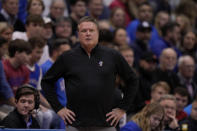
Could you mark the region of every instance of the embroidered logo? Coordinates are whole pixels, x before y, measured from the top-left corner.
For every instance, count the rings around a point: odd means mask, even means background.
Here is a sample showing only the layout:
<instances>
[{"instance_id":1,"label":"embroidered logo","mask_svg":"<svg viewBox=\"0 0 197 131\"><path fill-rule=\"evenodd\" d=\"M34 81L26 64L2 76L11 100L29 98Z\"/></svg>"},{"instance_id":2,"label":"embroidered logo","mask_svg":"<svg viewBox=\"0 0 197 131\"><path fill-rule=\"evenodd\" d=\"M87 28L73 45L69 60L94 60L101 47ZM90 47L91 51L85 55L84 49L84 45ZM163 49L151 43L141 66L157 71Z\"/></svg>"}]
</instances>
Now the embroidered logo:
<instances>
[{"instance_id":1,"label":"embroidered logo","mask_svg":"<svg viewBox=\"0 0 197 131\"><path fill-rule=\"evenodd\" d=\"M99 66L102 67L103 65L103 61L99 61Z\"/></svg>"}]
</instances>

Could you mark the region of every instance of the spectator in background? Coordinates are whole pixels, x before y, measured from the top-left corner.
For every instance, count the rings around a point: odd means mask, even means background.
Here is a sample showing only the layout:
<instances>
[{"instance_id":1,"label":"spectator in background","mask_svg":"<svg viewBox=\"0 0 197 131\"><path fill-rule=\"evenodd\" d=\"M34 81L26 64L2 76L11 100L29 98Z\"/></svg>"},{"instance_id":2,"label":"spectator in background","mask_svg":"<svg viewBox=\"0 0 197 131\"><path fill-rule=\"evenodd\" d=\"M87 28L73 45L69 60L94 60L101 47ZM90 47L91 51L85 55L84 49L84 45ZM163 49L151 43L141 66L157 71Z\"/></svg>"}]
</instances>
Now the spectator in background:
<instances>
[{"instance_id":1,"label":"spectator in background","mask_svg":"<svg viewBox=\"0 0 197 131\"><path fill-rule=\"evenodd\" d=\"M196 35L193 31L189 31L184 34L183 39L179 47L180 50L182 55L190 55L195 61L196 63L197 61L197 48L196 39Z\"/></svg>"},{"instance_id":2,"label":"spectator in background","mask_svg":"<svg viewBox=\"0 0 197 131\"><path fill-rule=\"evenodd\" d=\"M65 51L67 51L71 49L71 48L67 39L57 39L53 41L49 47L49 51L50 57L46 62L41 65L42 70L42 74L45 75L46 73L50 68L59 56ZM56 82L55 86L55 90L58 96L58 99L62 106L66 107L67 100L66 96L65 87L65 83L63 78L61 78ZM65 128L64 122L62 120L61 123L60 128Z\"/></svg>"},{"instance_id":3,"label":"spectator in background","mask_svg":"<svg viewBox=\"0 0 197 131\"><path fill-rule=\"evenodd\" d=\"M164 95L166 95L170 93L170 89L169 85L165 82L164 81L160 81L155 83L151 86L151 92L150 93L151 97L150 101L146 101L146 105L147 104L154 102L159 102L160 98Z\"/></svg>"},{"instance_id":4,"label":"spectator in background","mask_svg":"<svg viewBox=\"0 0 197 131\"><path fill-rule=\"evenodd\" d=\"M118 7L123 9L124 11L125 16L125 20L126 24L125 22L126 26L125 24L126 27L131 21L131 17L129 13L128 5L126 4L128 4L126 0L113 0L110 5L109 7L112 11L113 9Z\"/></svg>"},{"instance_id":5,"label":"spectator in background","mask_svg":"<svg viewBox=\"0 0 197 131\"><path fill-rule=\"evenodd\" d=\"M180 122L180 126L181 130L194 131L196 131L197 129L197 123L196 125L197 117L197 99L194 99L193 103L192 101L192 106L191 113L186 119Z\"/></svg>"},{"instance_id":6,"label":"spectator in background","mask_svg":"<svg viewBox=\"0 0 197 131\"><path fill-rule=\"evenodd\" d=\"M190 104L195 97L197 92L197 85L193 78L194 76L195 68L195 66L196 68L194 59L190 56L188 55L184 55L186 56L181 56L178 60L178 73L177 73L180 80L180 84L189 92L189 102Z\"/></svg>"},{"instance_id":7,"label":"spectator in background","mask_svg":"<svg viewBox=\"0 0 197 131\"><path fill-rule=\"evenodd\" d=\"M127 32L131 42L134 42L136 39L136 34L137 28L140 23L144 21L148 21L146 22L151 23L153 18L153 10L150 4L151 3L145 2L144 2L140 4L138 8L138 18L129 23L129 25L127 27ZM155 40L159 38L159 35L156 29L152 24L151 26L152 30L150 39L149 44L150 46L154 41Z\"/></svg>"},{"instance_id":8,"label":"spectator in background","mask_svg":"<svg viewBox=\"0 0 197 131\"><path fill-rule=\"evenodd\" d=\"M105 6L103 2L103 0L88 0L87 4L88 10L88 15L98 20L107 19L109 19L110 11L108 8L108 7Z\"/></svg>"},{"instance_id":9,"label":"spectator in background","mask_svg":"<svg viewBox=\"0 0 197 131\"><path fill-rule=\"evenodd\" d=\"M14 95L11 88L6 79L5 73L3 68L2 59L4 56L6 52L7 48L7 40L1 37L0 38L0 121L11 111L12 111L14 105L15 107L15 100Z\"/></svg>"},{"instance_id":10,"label":"spectator in background","mask_svg":"<svg viewBox=\"0 0 197 131\"><path fill-rule=\"evenodd\" d=\"M165 24L167 24L170 20L170 14L168 12L164 11L161 11L156 14L154 23L155 27L157 30L160 36L162 35L162 31L161 30Z\"/></svg>"},{"instance_id":11,"label":"spectator in background","mask_svg":"<svg viewBox=\"0 0 197 131\"><path fill-rule=\"evenodd\" d=\"M144 52L146 52L150 51L150 48L149 41L151 37L152 28L150 24L146 21L141 21L143 22L140 22L137 28L136 34L136 38L131 45L132 49L133 48L135 56L135 62L134 60L135 67L138 67L139 63L139 60L141 56L142 56Z\"/></svg>"},{"instance_id":12,"label":"spectator in background","mask_svg":"<svg viewBox=\"0 0 197 131\"><path fill-rule=\"evenodd\" d=\"M187 90L187 89L181 87L177 87L176 89L175 87L174 93L175 99L176 97L176 117L178 121L178 122L185 119L186 117L187 119L187 115L184 111L184 109L187 105L189 101L189 94Z\"/></svg>"},{"instance_id":13,"label":"spectator in background","mask_svg":"<svg viewBox=\"0 0 197 131\"><path fill-rule=\"evenodd\" d=\"M162 49L168 48L172 48L176 51L177 55L178 56L182 55L181 54L180 50L177 47L180 43L181 34L179 25L176 23L170 22L168 23L162 27L162 35L159 39L155 40L151 46L151 50L158 56L156 57L159 57L161 53L164 50Z\"/></svg>"},{"instance_id":14,"label":"spectator in background","mask_svg":"<svg viewBox=\"0 0 197 131\"><path fill-rule=\"evenodd\" d=\"M160 57L159 58L159 66L155 71L155 82L160 81L164 81L168 83L170 87L170 93L173 93L174 89L175 88L179 86L180 86L180 82L178 77L176 73L174 71L177 61L177 55L175 51L173 51L175 50L171 48L167 48L163 50Z\"/></svg>"},{"instance_id":15,"label":"spectator in background","mask_svg":"<svg viewBox=\"0 0 197 131\"><path fill-rule=\"evenodd\" d=\"M139 99L140 102L143 103L147 100L148 100L152 99L150 98L151 92L151 86L154 84L155 80L155 72L157 65L157 61L158 63L157 57L151 52L144 52L139 61L139 67L137 67L137 72L139 76L139 86L138 95L137 95Z\"/></svg>"},{"instance_id":16,"label":"spectator in background","mask_svg":"<svg viewBox=\"0 0 197 131\"><path fill-rule=\"evenodd\" d=\"M40 127L38 123L34 117L32 116L34 108L36 111L39 107L40 99L38 91L36 89L29 85L22 85L24 86L19 86L21 87L17 89L15 99L16 107L14 111L10 112L8 116L5 118L3 120L0 125L5 127L6 128L10 128L27 129L34 128L39 129Z\"/></svg>"},{"instance_id":17,"label":"spectator in background","mask_svg":"<svg viewBox=\"0 0 197 131\"><path fill-rule=\"evenodd\" d=\"M84 0L71 0L70 2L71 8L71 12L70 16L72 23L72 34L73 36L77 36L77 26L78 22L81 18L85 16L87 9L86 5L86 1Z\"/></svg>"},{"instance_id":18,"label":"spectator in background","mask_svg":"<svg viewBox=\"0 0 197 131\"><path fill-rule=\"evenodd\" d=\"M75 38L77 37L73 36L75 37L73 40L72 33L72 22L70 18L66 17L60 17L62 18L58 18L55 24L55 30L54 28L55 32L53 38L54 39L60 38L67 39L68 39L71 47L72 47L76 46L76 42L77 42Z\"/></svg>"},{"instance_id":19,"label":"spectator in background","mask_svg":"<svg viewBox=\"0 0 197 131\"><path fill-rule=\"evenodd\" d=\"M11 41L13 32L14 31L13 27L6 22L0 22L0 36L4 38L8 41L8 43Z\"/></svg>"},{"instance_id":20,"label":"spectator in background","mask_svg":"<svg viewBox=\"0 0 197 131\"><path fill-rule=\"evenodd\" d=\"M113 40L114 44L115 44L119 47L124 46L128 46L128 36L126 30L123 28L118 28L114 30L113 35Z\"/></svg>"},{"instance_id":21,"label":"spectator in background","mask_svg":"<svg viewBox=\"0 0 197 131\"><path fill-rule=\"evenodd\" d=\"M19 32L17 31L13 33L12 38L13 40L17 39L21 39L27 41L32 37L43 36L43 27L44 23L43 18L39 15L29 15L26 22L26 32Z\"/></svg>"},{"instance_id":22,"label":"spectator in background","mask_svg":"<svg viewBox=\"0 0 197 131\"><path fill-rule=\"evenodd\" d=\"M57 19L63 17L64 17L64 11L67 10L65 1L63 0L52 0L52 2L50 8L50 12L48 17L50 17L54 23L55 22L56 22Z\"/></svg>"},{"instance_id":23,"label":"spectator in background","mask_svg":"<svg viewBox=\"0 0 197 131\"><path fill-rule=\"evenodd\" d=\"M174 131L179 131L179 127L178 122L176 118L176 100L174 96L172 95L163 95L159 101L159 103L164 109L165 114L164 119L164 125L165 129L163 130L169 131L167 130Z\"/></svg>"},{"instance_id":24,"label":"spectator in background","mask_svg":"<svg viewBox=\"0 0 197 131\"><path fill-rule=\"evenodd\" d=\"M45 46L45 40L40 37L34 37L29 39L29 42L31 46L32 52L31 52L27 66L30 72L29 81L28 83L33 86L36 90L38 90L40 97L40 110L38 113L37 117L39 121L40 127L43 129L50 129L52 124L56 122L57 123L59 122L57 118L56 120L55 117L59 117L55 114L55 112L51 110L51 106L50 105L46 99L41 92L41 86L40 84L42 76L42 71L40 67L37 63L42 55L44 46ZM59 126L55 127L52 128L59 128Z\"/></svg>"},{"instance_id":25,"label":"spectator in background","mask_svg":"<svg viewBox=\"0 0 197 131\"><path fill-rule=\"evenodd\" d=\"M191 22L189 18L185 15L184 14L180 14L176 16L176 21L175 19L176 23L178 23L180 27L180 29L181 35L185 35L187 32L192 30Z\"/></svg>"},{"instance_id":26,"label":"spectator in background","mask_svg":"<svg viewBox=\"0 0 197 131\"><path fill-rule=\"evenodd\" d=\"M113 8L110 14L110 19L109 17L110 24L112 29L114 30L118 28L125 28L126 26L126 22L125 13L123 9L119 7L114 7L116 8Z\"/></svg>"},{"instance_id":27,"label":"spectator in background","mask_svg":"<svg viewBox=\"0 0 197 131\"><path fill-rule=\"evenodd\" d=\"M130 67L133 67L134 59L134 53L133 49L126 45L124 46L119 47L119 51L128 63Z\"/></svg>"},{"instance_id":28,"label":"spectator in background","mask_svg":"<svg viewBox=\"0 0 197 131\"><path fill-rule=\"evenodd\" d=\"M160 105L157 103L153 103L146 105L140 112L134 115L131 119L125 126L120 129L120 131L161 131L163 130L164 114L164 108Z\"/></svg>"},{"instance_id":29,"label":"spectator in background","mask_svg":"<svg viewBox=\"0 0 197 131\"><path fill-rule=\"evenodd\" d=\"M41 17L43 10L44 12L44 8L45 10L44 4L42 0L28 0L27 7L27 11L28 15L40 15Z\"/></svg>"},{"instance_id":30,"label":"spectator in background","mask_svg":"<svg viewBox=\"0 0 197 131\"><path fill-rule=\"evenodd\" d=\"M9 22L7 23L13 26L15 31L25 31L25 28L23 23L19 18L18 20L17 15L19 7L18 1L20 0L2 0L2 8L0 14L0 21L3 22Z\"/></svg>"},{"instance_id":31,"label":"spectator in background","mask_svg":"<svg viewBox=\"0 0 197 131\"><path fill-rule=\"evenodd\" d=\"M9 52L9 58L4 60L3 61L3 65L6 77L6 79L11 87L14 94L15 94L17 89L22 85L28 83L29 79L29 72L26 66L27 63L29 59L29 55L31 52L31 48L29 43L23 40L16 39L16 40L11 41L9 44L8 50Z\"/></svg>"}]
</instances>

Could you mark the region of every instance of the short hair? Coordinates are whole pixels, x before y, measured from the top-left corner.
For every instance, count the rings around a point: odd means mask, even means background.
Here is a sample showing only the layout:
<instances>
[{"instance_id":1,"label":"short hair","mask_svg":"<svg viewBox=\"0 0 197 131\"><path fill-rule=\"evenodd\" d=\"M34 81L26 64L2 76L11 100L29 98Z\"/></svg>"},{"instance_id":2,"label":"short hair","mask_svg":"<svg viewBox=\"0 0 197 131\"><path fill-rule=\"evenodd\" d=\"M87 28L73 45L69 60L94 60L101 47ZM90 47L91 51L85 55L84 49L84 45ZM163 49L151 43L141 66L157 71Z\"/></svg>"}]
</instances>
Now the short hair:
<instances>
[{"instance_id":1,"label":"short hair","mask_svg":"<svg viewBox=\"0 0 197 131\"><path fill-rule=\"evenodd\" d=\"M34 109L38 109L39 108L40 100L40 96L38 90L32 86L28 84L26 84L21 86L17 89L15 97L17 103L18 101L22 96L29 95L34 95L34 99L35 105Z\"/></svg>"},{"instance_id":2,"label":"short hair","mask_svg":"<svg viewBox=\"0 0 197 131\"><path fill-rule=\"evenodd\" d=\"M179 27L179 24L175 22L168 22L168 23L164 25L161 29L162 36L166 36L168 32L172 32L173 31L175 27Z\"/></svg>"},{"instance_id":3,"label":"short hair","mask_svg":"<svg viewBox=\"0 0 197 131\"><path fill-rule=\"evenodd\" d=\"M159 101L159 103L165 100L171 100L175 102L176 104L176 100L175 96L168 94L164 95L162 95Z\"/></svg>"},{"instance_id":4,"label":"short hair","mask_svg":"<svg viewBox=\"0 0 197 131\"><path fill-rule=\"evenodd\" d=\"M59 25L61 24L59 23L65 22L69 23L71 26L72 28L72 22L70 18L68 17L60 17L59 19L58 17L55 23L55 27Z\"/></svg>"},{"instance_id":5,"label":"short hair","mask_svg":"<svg viewBox=\"0 0 197 131\"><path fill-rule=\"evenodd\" d=\"M189 55L182 55L184 56L180 56L178 60L178 64L177 62L178 67L179 67L183 64L186 59L188 59L188 58L193 60L194 62L195 63L194 59L192 59L194 58Z\"/></svg>"},{"instance_id":6,"label":"short hair","mask_svg":"<svg viewBox=\"0 0 197 131\"><path fill-rule=\"evenodd\" d=\"M84 22L90 22L94 23L97 27L97 28L99 32L99 25L97 21L97 20L92 17L89 16L85 16L83 17L79 20L78 25L79 25ZM79 30L78 27L77 29Z\"/></svg>"},{"instance_id":7,"label":"short hair","mask_svg":"<svg viewBox=\"0 0 197 131\"><path fill-rule=\"evenodd\" d=\"M55 2L60 1L64 3L65 8L66 8L66 4L64 0L52 0L50 7L51 8L54 4Z\"/></svg>"},{"instance_id":8,"label":"short hair","mask_svg":"<svg viewBox=\"0 0 197 131\"><path fill-rule=\"evenodd\" d=\"M42 17L43 16L37 15L29 15L27 18L26 25L30 25L28 24L33 23L40 25L40 26L44 26L44 21Z\"/></svg>"},{"instance_id":9,"label":"short hair","mask_svg":"<svg viewBox=\"0 0 197 131\"><path fill-rule=\"evenodd\" d=\"M32 50L31 49L30 43L25 41L21 39L18 39L10 41L8 49L9 55L10 57L14 57L16 52L27 52L25 53L30 54Z\"/></svg>"},{"instance_id":10,"label":"short hair","mask_svg":"<svg viewBox=\"0 0 197 131\"><path fill-rule=\"evenodd\" d=\"M4 32L8 29L11 29L13 31L14 30L13 26L9 24L6 22L0 22L0 34Z\"/></svg>"},{"instance_id":11,"label":"short hair","mask_svg":"<svg viewBox=\"0 0 197 131\"><path fill-rule=\"evenodd\" d=\"M170 91L170 87L168 83L164 81L160 81L155 83L151 86L151 92L155 91L156 88L160 87L166 91L168 94Z\"/></svg>"},{"instance_id":12,"label":"short hair","mask_svg":"<svg viewBox=\"0 0 197 131\"><path fill-rule=\"evenodd\" d=\"M134 53L133 49L127 45L124 45L119 47L119 52L121 52L128 51L128 50L133 52Z\"/></svg>"},{"instance_id":13,"label":"short hair","mask_svg":"<svg viewBox=\"0 0 197 131\"><path fill-rule=\"evenodd\" d=\"M33 0L28 0L27 7L27 11L28 13L31 7L31 3L32 5ZM42 7L42 11L44 11L45 7L43 0L36 0L40 2Z\"/></svg>"},{"instance_id":14,"label":"short hair","mask_svg":"<svg viewBox=\"0 0 197 131\"><path fill-rule=\"evenodd\" d=\"M46 42L45 41L42 37L33 37L29 39L29 42L31 46L31 49L33 49L37 47L39 48L43 48L44 47Z\"/></svg>"},{"instance_id":15,"label":"short hair","mask_svg":"<svg viewBox=\"0 0 197 131\"><path fill-rule=\"evenodd\" d=\"M70 3L71 6L73 6L79 1L86 3L88 1L84 0L71 0Z\"/></svg>"},{"instance_id":16,"label":"short hair","mask_svg":"<svg viewBox=\"0 0 197 131\"><path fill-rule=\"evenodd\" d=\"M0 48L5 44L9 42L4 38L0 36Z\"/></svg>"},{"instance_id":17,"label":"short hair","mask_svg":"<svg viewBox=\"0 0 197 131\"><path fill-rule=\"evenodd\" d=\"M64 38L60 38L53 40L49 46L49 55L52 56L53 55L53 51L56 50L58 50L61 45L65 45L66 44L70 46L69 41L68 39Z\"/></svg>"},{"instance_id":18,"label":"short hair","mask_svg":"<svg viewBox=\"0 0 197 131\"><path fill-rule=\"evenodd\" d=\"M174 89L174 94L178 94L184 97L187 96L187 97L189 101L189 95L190 97L188 90L186 88L182 87L178 87Z\"/></svg>"}]
</instances>

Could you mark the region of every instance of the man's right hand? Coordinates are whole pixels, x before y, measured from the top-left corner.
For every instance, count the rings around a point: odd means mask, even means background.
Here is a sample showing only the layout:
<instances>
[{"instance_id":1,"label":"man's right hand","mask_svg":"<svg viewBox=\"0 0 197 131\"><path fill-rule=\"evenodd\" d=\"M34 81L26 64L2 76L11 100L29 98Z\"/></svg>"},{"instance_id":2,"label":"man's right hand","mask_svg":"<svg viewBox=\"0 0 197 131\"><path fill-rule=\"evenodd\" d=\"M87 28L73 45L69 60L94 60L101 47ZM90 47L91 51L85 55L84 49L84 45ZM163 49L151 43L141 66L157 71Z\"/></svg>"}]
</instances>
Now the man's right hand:
<instances>
[{"instance_id":1,"label":"man's right hand","mask_svg":"<svg viewBox=\"0 0 197 131\"><path fill-rule=\"evenodd\" d=\"M75 121L75 113L67 108L65 107L63 108L56 113L64 120L65 124L66 124L67 121L69 124L72 124L73 121Z\"/></svg>"}]
</instances>

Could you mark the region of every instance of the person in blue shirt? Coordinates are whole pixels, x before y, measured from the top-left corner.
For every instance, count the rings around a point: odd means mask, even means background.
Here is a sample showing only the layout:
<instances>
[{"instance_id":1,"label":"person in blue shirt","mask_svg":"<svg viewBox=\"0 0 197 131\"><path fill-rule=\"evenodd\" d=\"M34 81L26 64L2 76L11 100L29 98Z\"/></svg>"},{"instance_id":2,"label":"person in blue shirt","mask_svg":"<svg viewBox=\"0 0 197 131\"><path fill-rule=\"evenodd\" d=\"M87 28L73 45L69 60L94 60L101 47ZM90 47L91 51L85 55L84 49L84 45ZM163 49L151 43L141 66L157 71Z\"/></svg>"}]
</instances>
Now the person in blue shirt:
<instances>
[{"instance_id":1,"label":"person in blue shirt","mask_svg":"<svg viewBox=\"0 0 197 131\"><path fill-rule=\"evenodd\" d=\"M120 129L120 131L161 131L163 130L164 112L164 108L158 103L151 103L147 105L139 112L140 113L135 114L127 124Z\"/></svg>"}]
</instances>

